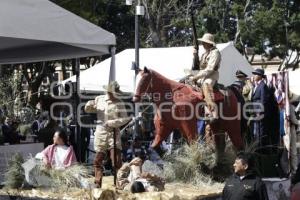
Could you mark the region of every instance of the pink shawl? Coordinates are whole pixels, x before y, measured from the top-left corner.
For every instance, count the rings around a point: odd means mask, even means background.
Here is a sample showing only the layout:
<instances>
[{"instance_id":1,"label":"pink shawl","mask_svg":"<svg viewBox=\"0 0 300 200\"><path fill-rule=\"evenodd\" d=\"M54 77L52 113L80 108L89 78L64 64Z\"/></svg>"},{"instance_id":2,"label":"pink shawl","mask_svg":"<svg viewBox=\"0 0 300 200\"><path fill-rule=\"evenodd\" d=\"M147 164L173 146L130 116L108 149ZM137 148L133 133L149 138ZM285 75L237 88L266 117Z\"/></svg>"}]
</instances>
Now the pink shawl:
<instances>
[{"instance_id":1,"label":"pink shawl","mask_svg":"<svg viewBox=\"0 0 300 200\"><path fill-rule=\"evenodd\" d=\"M48 165L49 163L52 167L54 162L55 162L54 155L56 148L57 148L55 144L51 144L53 145L50 145L45 149L42 151L42 153L47 162ZM68 151L65 159L63 163L64 163L64 167L68 167L76 163L77 161L74 151L72 146L69 146L67 151Z\"/></svg>"}]
</instances>

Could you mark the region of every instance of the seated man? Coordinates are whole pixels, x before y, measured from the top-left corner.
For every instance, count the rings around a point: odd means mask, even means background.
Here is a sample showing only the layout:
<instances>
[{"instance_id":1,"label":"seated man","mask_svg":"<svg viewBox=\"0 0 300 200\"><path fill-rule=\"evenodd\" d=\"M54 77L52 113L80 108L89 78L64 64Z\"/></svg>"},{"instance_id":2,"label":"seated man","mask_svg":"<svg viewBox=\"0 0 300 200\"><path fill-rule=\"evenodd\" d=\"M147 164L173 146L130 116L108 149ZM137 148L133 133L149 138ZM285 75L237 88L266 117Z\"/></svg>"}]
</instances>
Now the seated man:
<instances>
[{"instance_id":1,"label":"seated man","mask_svg":"<svg viewBox=\"0 0 300 200\"><path fill-rule=\"evenodd\" d=\"M205 51L200 58L200 70L196 75L192 76L189 77L189 80L197 83L198 86L202 88L205 98L205 100L208 106L209 112L211 112L213 118L217 118L216 113L211 111L215 110L213 108L214 99L213 88L215 84L218 80L219 78L219 74L218 70L220 66L221 59L221 55L219 51L216 47L216 45L214 41L214 36L209 33L205 33L202 38L198 39L202 44Z\"/></svg>"},{"instance_id":2,"label":"seated man","mask_svg":"<svg viewBox=\"0 0 300 200\"><path fill-rule=\"evenodd\" d=\"M150 192L151 191L160 191L164 190L164 180L160 177L150 173L146 172L142 172L142 168L143 162L141 158L136 157L129 163L124 163L122 167L119 170L117 174L117 182L118 188L124 190L131 191L134 193L146 191Z\"/></svg>"},{"instance_id":3,"label":"seated man","mask_svg":"<svg viewBox=\"0 0 300 200\"><path fill-rule=\"evenodd\" d=\"M10 118L6 117L4 124L2 126L2 131L4 139L4 143L9 143L11 145L16 144L20 144L20 141L23 140L23 141L26 140L26 136L19 134L18 128L19 124L17 120L11 120Z\"/></svg>"},{"instance_id":4,"label":"seated man","mask_svg":"<svg viewBox=\"0 0 300 200\"><path fill-rule=\"evenodd\" d=\"M268 196L265 184L262 181L254 172L254 165L255 167L254 158L250 154L241 152L237 156L234 164L233 165L234 169L234 173L226 182L223 191L222 200L243 200L247 199L264 200L268 200Z\"/></svg>"},{"instance_id":5,"label":"seated man","mask_svg":"<svg viewBox=\"0 0 300 200\"><path fill-rule=\"evenodd\" d=\"M210 86L214 86L214 85L217 81L219 78L219 74L218 70L220 66L221 59L221 55L219 51L216 47L216 45L214 41L214 36L209 33L205 33L202 38L198 39L202 44L205 51L202 55L200 59L200 71L195 75L190 77L190 80L196 81L199 86L204 86L204 84L208 84Z\"/></svg>"}]
</instances>

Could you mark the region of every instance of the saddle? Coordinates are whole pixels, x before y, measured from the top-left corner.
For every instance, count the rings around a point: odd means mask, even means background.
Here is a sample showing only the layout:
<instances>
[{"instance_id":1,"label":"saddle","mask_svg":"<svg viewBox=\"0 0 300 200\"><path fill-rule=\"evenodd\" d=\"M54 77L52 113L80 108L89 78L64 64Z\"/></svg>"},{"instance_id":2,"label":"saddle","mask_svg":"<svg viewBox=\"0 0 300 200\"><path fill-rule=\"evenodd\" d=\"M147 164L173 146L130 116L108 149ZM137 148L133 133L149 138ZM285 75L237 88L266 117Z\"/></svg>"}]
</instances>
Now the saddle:
<instances>
[{"instance_id":1,"label":"saddle","mask_svg":"<svg viewBox=\"0 0 300 200\"><path fill-rule=\"evenodd\" d=\"M224 101L226 96L228 96L228 92L226 87L222 84L216 83L214 86L213 91L216 103L217 102Z\"/></svg>"},{"instance_id":2,"label":"saddle","mask_svg":"<svg viewBox=\"0 0 300 200\"><path fill-rule=\"evenodd\" d=\"M219 102L224 101L226 96L228 96L227 94L227 90L225 86L221 84L216 83L213 88L205 87L204 85L201 87L198 86L198 85L187 83L189 85L194 89L192 90L199 92L204 98L207 103L211 102L215 102L215 103Z\"/></svg>"}]
</instances>

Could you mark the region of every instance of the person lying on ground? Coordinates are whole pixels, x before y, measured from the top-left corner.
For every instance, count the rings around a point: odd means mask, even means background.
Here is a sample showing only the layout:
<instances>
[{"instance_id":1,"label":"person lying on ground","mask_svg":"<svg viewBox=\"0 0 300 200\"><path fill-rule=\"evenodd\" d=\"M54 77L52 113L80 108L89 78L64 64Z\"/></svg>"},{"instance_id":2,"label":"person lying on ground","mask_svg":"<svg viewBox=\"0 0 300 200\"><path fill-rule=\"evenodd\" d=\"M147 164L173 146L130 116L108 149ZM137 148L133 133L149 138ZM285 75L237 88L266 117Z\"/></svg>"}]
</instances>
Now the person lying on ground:
<instances>
[{"instance_id":1,"label":"person lying on ground","mask_svg":"<svg viewBox=\"0 0 300 200\"><path fill-rule=\"evenodd\" d=\"M162 178L154 174L146 172L142 172L143 159L136 157L129 163L124 163L117 173L117 183L118 189L129 191L133 192L134 193L146 191L146 192L157 191L163 191L165 182Z\"/></svg>"}]
</instances>

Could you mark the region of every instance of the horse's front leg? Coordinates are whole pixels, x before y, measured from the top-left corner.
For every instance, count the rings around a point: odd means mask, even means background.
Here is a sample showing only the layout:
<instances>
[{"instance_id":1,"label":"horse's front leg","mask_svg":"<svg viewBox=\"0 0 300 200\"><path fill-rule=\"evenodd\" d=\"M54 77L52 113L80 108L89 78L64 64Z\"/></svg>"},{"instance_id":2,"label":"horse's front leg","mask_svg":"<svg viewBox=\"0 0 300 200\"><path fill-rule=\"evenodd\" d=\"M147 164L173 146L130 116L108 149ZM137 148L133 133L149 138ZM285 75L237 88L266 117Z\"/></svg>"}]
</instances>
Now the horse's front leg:
<instances>
[{"instance_id":1,"label":"horse's front leg","mask_svg":"<svg viewBox=\"0 0 300 200\"><path fill-rule=\"evenodd\" d=\"M155 137L153 143L152 142L151 146L161 157L164 153L160 146L163 141L164 140L169 136L171 132L171 128L169 127L167 123L163 123L161 120L157 119L154 120L155 130Z\"/></svg>"},{"instance_id":2,"label":"horse's front leg","mask_svg":"<svg viewBox=\"0 0 300 200\"><path fill-rule=\"evenodd\" d=\"M191 119L193 120L188 120L177 122L180 123L180 131L182 134L187 140L189 144L190 144L198 139L197 130L197 123L196 119Z\"/></svg>"}]
</instances>

